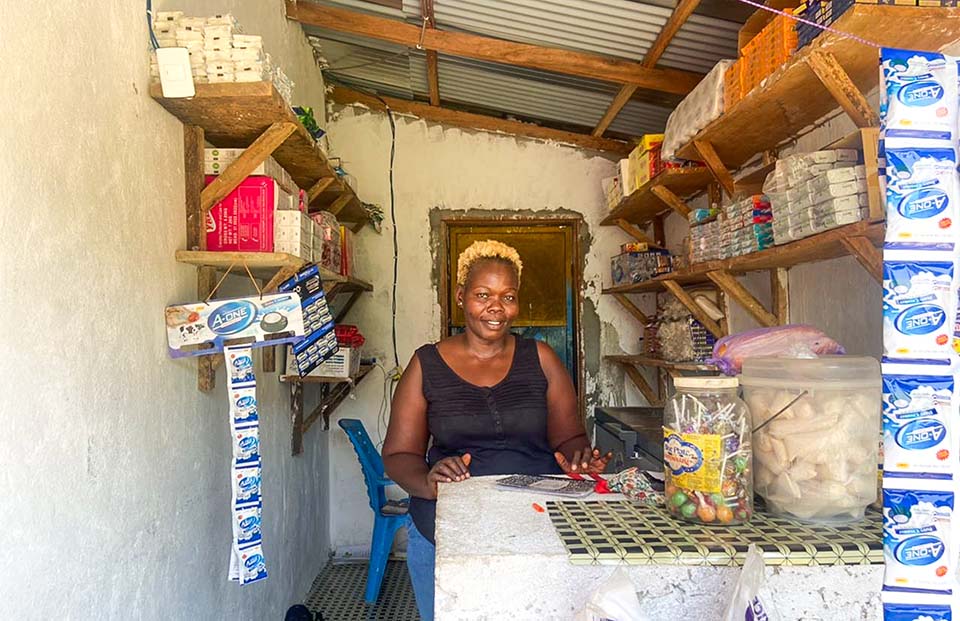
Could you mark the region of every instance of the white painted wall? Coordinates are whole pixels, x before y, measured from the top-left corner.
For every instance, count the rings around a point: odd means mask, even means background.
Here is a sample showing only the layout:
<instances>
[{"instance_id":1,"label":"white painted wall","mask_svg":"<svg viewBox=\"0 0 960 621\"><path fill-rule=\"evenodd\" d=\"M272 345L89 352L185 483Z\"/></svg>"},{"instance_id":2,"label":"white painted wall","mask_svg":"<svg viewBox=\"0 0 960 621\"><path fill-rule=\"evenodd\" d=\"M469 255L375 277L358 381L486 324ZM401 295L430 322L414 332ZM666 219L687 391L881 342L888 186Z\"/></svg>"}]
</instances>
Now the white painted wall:
<instances>
[{"instance_id":1,"label":"white painted wall","mask_svg":"<svg viewBox=\"0 0 960 621\"><path fill-rule=\"evenodd\" d=\"M148 52L144 2L111 1L72 3L0 3L0 55L8 71L0 93L0 171L4 177L0 214L0 308L9 328L0 334L0 524L0 546L9 557L0 570L0 619L275 619L304 596L329 550L326 446L313 433L302 456L291 458L288 398L273 377L260 383L265 488L264 535L270 579L242 588L226 581L230 537L228 424L222 371L213 395L196 391L196 363L167 358L162 310L167 303L195 299L195 269L174 263L174 251L185 246L181 124L147 96ZM297 81L297 99L323 109L322 83L300 29L284 20L281 0L213 2L159 2L159 9L183 8L196 14L233 10L250 32L263 34L267 48Z\"/></svg>"},{"instance_id":2,"label":"white painted wall","mask_svg":"<svg viewBox=\"0 0 960 621\"><path fill-rule=\"evenodd\" d=\"M616 228L597 226L606 209L601 195L600 179L613 173L612 161L574 148L501 135L444 127L408 117L397 118L395 186L399 244L398 347L401 365L405 366L417 347L440 338L440 310L436 285L430 277L435 260L431 246L429 212L436 207L451 210L531 210L542 216L560 208L582 214L592 238L584 277L587 306L595 305L601 325L599 336L585 345L589 367L597 368L599 352L611 353L621 349L635 351L640 328L612 299L599 293L604 284L609 285L609 258L627 237ZM344 157L344 165L359 181L360 196L389 210L388 172L390 133L386 116L348 107L329 127L331 148ZM389 214L381 236L368 227L358 237L358 275L373 282L375 292L360 299L348 320L359 325L367 338L367 354L375 354L393 366L390 326L390 309L393 255ZM357 465L345 435L338 430L328 436L331 455L331 494L335 498L331 526L333 548L339 553L368 549L373 523ZM375 441L383 439L377 433L377 413L382 399L383 375L376 371L356 391L356 400L345 402L334 416L362 418ZM587 395L600 391L606 403L624 404L633 395L624 395L622 373L603 365L587 376Z\"/></svg>"}]
</instances>

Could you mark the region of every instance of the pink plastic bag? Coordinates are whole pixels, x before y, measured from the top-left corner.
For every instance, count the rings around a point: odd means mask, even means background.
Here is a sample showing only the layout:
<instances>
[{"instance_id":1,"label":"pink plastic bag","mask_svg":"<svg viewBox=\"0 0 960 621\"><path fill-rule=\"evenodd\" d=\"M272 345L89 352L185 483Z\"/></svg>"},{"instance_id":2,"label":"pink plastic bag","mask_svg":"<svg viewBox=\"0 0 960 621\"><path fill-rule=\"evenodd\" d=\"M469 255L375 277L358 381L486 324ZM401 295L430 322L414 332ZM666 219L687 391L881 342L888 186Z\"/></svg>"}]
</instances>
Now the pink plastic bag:
<instances>
[{"instance_id":1,"label":"pink plastic bag","mask_svg":"<svg viewBox=\"0 0 960 621\"><path fill-rule=\"evenodd\" d=\"M740 373L743 360L747 358L770 356L801 358L814 358L822 355L845 354L845 350L841 345L821 331L811 326L797 324L793 325L756 329L724 337L715 343L712 357L708 362L717 365L722 372L728 375L736 375Z\"/></svg>"}]
</instances>

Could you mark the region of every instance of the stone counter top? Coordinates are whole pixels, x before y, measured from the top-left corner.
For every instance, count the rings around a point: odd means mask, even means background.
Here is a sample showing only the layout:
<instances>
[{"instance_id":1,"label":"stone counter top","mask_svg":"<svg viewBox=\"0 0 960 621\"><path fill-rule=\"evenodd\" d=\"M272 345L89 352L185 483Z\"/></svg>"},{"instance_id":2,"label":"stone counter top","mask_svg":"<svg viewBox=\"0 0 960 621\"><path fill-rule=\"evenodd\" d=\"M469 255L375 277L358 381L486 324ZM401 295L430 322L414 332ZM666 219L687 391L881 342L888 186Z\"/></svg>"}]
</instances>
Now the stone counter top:
<instances>
[{"instance_id":1,"label":"stone counter top","mask_svg":"<svg viewBox=\"0 0 960 621\"><path fill-rule=\"evenodd\" d=\"M437 510L436 617L439 621L477 619L571 619L597 587L615 568L601 564L575 565L552 523L549 511L539 512L532 505L552 508L556 519L557 497L529 492L497 489L494 484L497 477L475 477L463 482L441 485ZM825 566L786 565L768 568L768 588L773 602L785 620L881 619L879 595L882 577L882 564L833 565ZM625 567L651 620L675 621L679 613L692 620L719 618L740 572L737 566L693 566L676 561L631 566L616 558L605 560ZM591 495L583 501L621 501L625 498L618 494Z\"/></svg>"}]
</instances>

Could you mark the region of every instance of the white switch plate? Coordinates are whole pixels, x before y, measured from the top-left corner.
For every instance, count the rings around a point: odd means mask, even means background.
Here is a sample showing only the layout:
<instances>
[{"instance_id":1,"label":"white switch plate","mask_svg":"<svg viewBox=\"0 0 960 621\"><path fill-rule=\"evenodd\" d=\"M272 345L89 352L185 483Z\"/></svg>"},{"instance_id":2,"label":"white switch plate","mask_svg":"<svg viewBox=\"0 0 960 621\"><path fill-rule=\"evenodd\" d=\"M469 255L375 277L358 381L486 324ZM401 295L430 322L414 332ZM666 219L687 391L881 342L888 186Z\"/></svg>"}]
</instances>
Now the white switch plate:
<instances>
[{"instance_id":1,"label":"white switch plate","mask_svg":"<svg viewBox=\"0 0 960 621\"><path fill-rule=\"evenodd\" d=\"M187 48L181 47L170 47L168 48L160 48L156 50L163 96L172 98L181 97L195 97L195 89L191 69L189 54Z\"/></svg>"}]
</instances>

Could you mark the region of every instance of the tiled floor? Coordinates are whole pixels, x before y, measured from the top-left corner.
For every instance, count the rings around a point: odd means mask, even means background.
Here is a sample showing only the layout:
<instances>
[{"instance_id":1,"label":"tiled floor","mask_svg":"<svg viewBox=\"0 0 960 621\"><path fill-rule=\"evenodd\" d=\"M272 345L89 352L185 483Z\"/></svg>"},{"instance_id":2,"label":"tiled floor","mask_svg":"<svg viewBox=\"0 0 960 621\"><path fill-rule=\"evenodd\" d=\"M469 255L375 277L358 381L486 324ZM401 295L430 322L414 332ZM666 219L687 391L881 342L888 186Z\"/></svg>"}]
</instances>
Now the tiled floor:
<instances>
[{"instance_id":1,"label":"tiled floor","mask_svg":"<svg viewBox=\"0 0 960 621\"><path fill-rule=\"evenodd\" d=\"M329 563L317 577L305 602L306 606L315 612L322 612L325 621L420 621L405 561L389 561L377 603L371 606L366 605L363 598L366 580L367 566L366 562Z\"/></svg>"}]
</instances>

